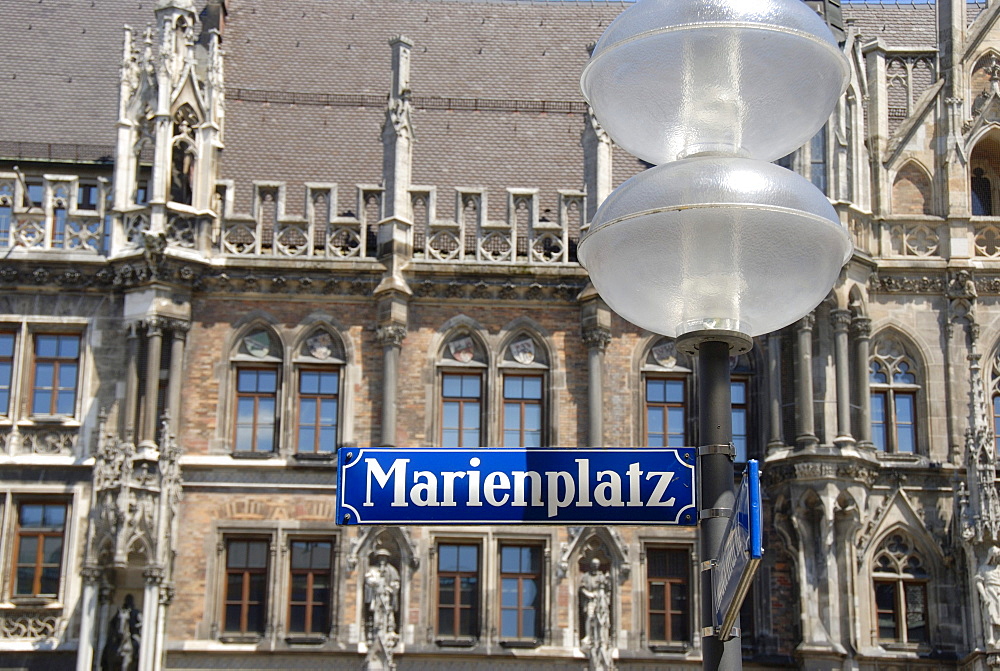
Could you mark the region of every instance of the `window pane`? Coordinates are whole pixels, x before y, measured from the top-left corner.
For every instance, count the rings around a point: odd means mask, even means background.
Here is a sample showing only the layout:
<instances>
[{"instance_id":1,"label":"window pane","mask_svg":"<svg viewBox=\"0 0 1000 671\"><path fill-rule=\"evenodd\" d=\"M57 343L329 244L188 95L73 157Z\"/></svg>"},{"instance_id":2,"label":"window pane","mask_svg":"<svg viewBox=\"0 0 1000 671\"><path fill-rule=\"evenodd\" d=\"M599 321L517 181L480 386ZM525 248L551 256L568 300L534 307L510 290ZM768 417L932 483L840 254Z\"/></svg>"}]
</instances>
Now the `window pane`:
<instances>
[{"instance_id":1,"label":"window pane","mask_svg":"<svg viewBox=\"0 0 1000 671\"><path fill-rule=\"evenodd\" d=\"M889 582L875 582L875 591L876 605L878 613L878 630L880 639L895 640L897 636L896 617L896 584Z\"/></svg>"},{"instance_id":2,"label":"window pane","mask_svg":"<svg viewBox=\"0 0 1000 671\"><path fill-rule=\"evenodd\" d=\"M668 380L666 383L666 401L669 403L684 403L684 382L679 380Z\"/></svg>"},{"instance_id":3,"label":"window pane","mask_svg":"<svg viewBox=\"0 0 1000 671\"><path fill-rule=\"evenodd\" d=\"M225 611L225 623L224 627L226 631L240 631L240 616L241 608L239 604L234 604L230 605L227 605Z\"/></svg>"},{"instance_id":4,"label":"window pane","mask_svg":"<svg viewBox=\"0 0 1000 671\"><path fill-rule=\"evenodd\" d=\"M478 430L479 422L479 404L474 402L466 402L463 406L463 427L467 429L474 429Z\"/></svg>"},{"instance_id":5,"label":"window pane","mask_svg":"<svg viewBox=\"0 0 1000 671\"><path fill-rule=\"evenodd\" d=\"M43 562L49 564L57 564L61 562L62 546L62 536L50 536L43 539Z\"/></svg>"},{"instance_id":6,"label":"window pane","mask_svg":"<svg viewBox=\"0 0 1000 671\"><path fill-rule=\"evenodd\" d=\"M536 610L533 608L522 611L522 623L521 636L526 637L535 636L536 632L535 626L536 618Z\"/></svg>"},{"instance_id":7,"label":"window pane","mask_svg":"<svg viewBox=\"0 0 1000 671\"><path fill-rule=\"evenodd\" d=\"M665 402L666 398L665 383L663 380L647 380L646 389L647 402L660 403Z\"/></svg>"},{"instance_id":8,"label":"window pane","mask_svg":"<svg viewBox=\"0 0 1000 671\"><path fill-rule=\"evenodd\" d=\"M300 374L300 392L311 394L315 394L319 392L320 384L319 380L320 376L318 372L310 371L302 371Z\"/></svg>"},{"instance_id":9,"label":"window pane","mask_svg":"<svg viewBox=\"0 0 1000 671\"><path fill-rule=\"evenodd\" d=\"M515 431L520 428L521 414L521 405L517 403L505 403L504 408L504 429L510 431ZM517 446L517 442L512 446Z\"/></svg>"},{"instance_id":10,"label":"window pane","mask_svg":"<svg viewBox=\"0 0 1000 671\"><path fill-rule=\"evenodd\" d=\"M247 555L247 542L243 541L231 541L229 545L229 549L227 557L227 566L231 568L241 568L246 567Z\"/></svg>"},{"instance_id":11,"label":"window pane","mask_svg":"<svg viewBox=\"0 0 1000 671\"><path fill-rule=\"evenodd\" d=\"M520 376L513 376L509 375L504 378L504 398L511 399L519 399L524 398L523 393L523 386L524 378Z\"/></svg>"},{"instance_id":12,"label":"window pane","mask_svg":"<svg viewBox=\"0 0 1000 671\"><path fill-rule=\"evenodd\" d=\"M536 603L539 592L537 584L534 580L523 580L521 584L523 592L522 593L522 607L536 607L538 603Z\"/></svg>"},{"instance_id":13,"label":"window pane","mask_svg":"<svg viewBox=\"0 0 1000 671\"><path fill-rule=\"evenodd\" d=\"M53 384L55 371L55 364L39 362L35 368L35 388L46 387L52 388Z\"/></svg>"},{"instance_id":14,"label":"window pane","mask_svg":"<svg viewBox=\"0 0 1000 671\"><path fill-rule=\"evenodd\" d=\"M885 413L885 395L882 393L873 393L871 396L871 421L872 437L873 443L876 449L884 451L886 447L887 438L886 434Z\"/></svg>"},{"instance_id":15,"label":"window pane","mask_svg":"<svg viewBox=\"0 0 1000 671\"><path fill-rule=\"evenodd\" d=\"M268 544L265 542L257 541L247 543L247 567L252 568L262 568L266 567L267 555L267 550Z\"/></svg>"},{"instance_id":16,"label":"window pane","mask_svg":"<svg viewBox=\"0 0 1000 671\"><path fill-rule=\"evenodd\" d=\"M666 606L665 593L666 595L666 587L665 583L660 582L650 584L649 591L649 602L651 610L664 611Z\"/></svg>"},{"instance_id":17,"label":"window pane","mask_svg":"<svg viewBox=\"0 0 1000 671\"><path fill-rule=\"evenodd\" d=\"M540 400L542 397L542 377L528 377L524 379L524 399Z\"/></svg>"},{"instance_id":18,"label":"window pane","mask_svg":"<svg viewBox=\"0 0 1000 671\"><path fill-rule=\"evenodd\" d=\"M517 610L513 609L505 609L502 611L501 632L501 636L505 638L516 638L518 635L518 631Z\"/></svg>"},{"instance_id":19,"label":"window pane","mask_svg":"<svg viewBox=\"0 0 1000 671\"><path fill-rule=\"evenodd\" d=\"M461 393L463 397L470 398L478 398L480 395L480 378L476 375L467 375L461 377L462 383L462 389Z\"/></svg>"},{"instance_id":20,"label":"window pane","mask_svg":"<svg viewBox=\"0 0 1000 671\"><path fill-rule=\"evenodd\" d=\"M502 606L507 607L514 607L518 606L518 580L511 578L504 578L502 581Z\"/></svg>"},{"instance_id":21,"label":"window pane","mask_svg":"<svg viewBox=\"0 0 1000 671\"><path fill-rule=\"evenodd\" d=\"M926 596L924 584L904 584L904 591L906 610L907 640L911 642L921 642L926 640Z\"/></svg>"},{"instance_id":22,"label":"window pane","mask_svg":"<svg viewBox=\"0 0 1000 671\"><path fill-rule=\"evenodd\" d=\"M520 571L520 556L519 549L515 546L501 546L501 571L505 573L514 573Z\"/></svg>"},{"instance_id":23,"label":"window pane","mask_svg":"<svg viewBox=\"0 0 1000 671\"><path fill-rule=\"evenodd\" d=\"M463 577L460 584L461 590L460 603L464 606L474 606L476 601L478 580L474 577Z\"/></svg>"},{"instance_id":24,"label":"window pane","mask_svg":"<svg viewBox=\"0 0 1000 671\"><path fill-rule=\"evenodd\" d=\"M34 565L38 554L38 545L39 539L37 535L35 536L21 536L18 557L18 564L29 564Z\"/></svg>"},{"instance_id":25,"label":"window pane","mask_svg":"<svg viewBox=\"0 0 1000 671\"><path fill-rule=\"evenodd\" d=\"M20 509L19 522L21 527L41 527L44 516L44 506L40 504L21 504Z\"/></svg>"},{"instance_id":26,"label":"window pane","mask_svg":"<svg viewBox=\"0 0 1000 671\"><path fill-rule=\"evenodd\" d=\"M332 372L323 372L320 379L320 393L333 395L339 392L339 373L330 371Z\"/></svg>"},{"instance_id":27,"label":"window pane","mask_svg":"<svg viewBox=\"0 0 1000 671\"><path fill-rule=\"evenodd\" d=\"M439 548L439 555L438 570L455 571L458 567L458 546L452 545L441 545Z\"/></svg>"},{"instance_id":28,"label":"window pane","mask_svg":"<svg viewBox=\"0 0 1000 671\"><path fill-rule=\"evenodd\" d=\"M263 392L272 392L276 391L277 377L277 372L272 370L263 370L258 372L258 391Z\"/></svg>"},{"instance_id":29,"label":"window pane","mask_svg":"<svg viewBox=\"0 0 1000 671\"><path fill-rule=\"evenodd\" d=\"M731 382L731 391L732 403L741 405L746 403L746 382Z\"/></svg>"},{"instance_id":30,"label":"window pane","mask_svg":"<svg viewBox=\"0 0 1000 671\"><path fill-rule=\"evenodd\" d=\"M443 395L446 397L460 397L461 393L461 377L453 375L443 375Z\"/></svg>"},{"instance_id":31,"label":"window pane","mask_svg":"<svg viewBox=\"0 0 1000 671\"><path fill-rule=\"evenodd\" d=\"M63 505L46 504L42 506L42 512L43 518L42 523L45 527L62 529L64 525L66 512L66 507Z\"/></svg>"},{"instance_id":32,"label":"window pane","mask_svg":"<svg viewBox=\"0 0 1000 671\"><path fill-rule=\"evenodd\" d=\"M38 335L36 338L36 356L49 358L58 356L58 341L57 336L51 335Z\"/></svg>"},{"instance_id":33,"label":"window pane","mask_svg":"<svg viewBox=\"0 0 1000 671\"><path fill-rule=\"evenodd\" d=\"M666 641L666 616L662 613L651 613L649 618L650 628L650 641Z\"/></svg>"},{"instance_id":34,"label":"window pane","mask_svg":"<svg viewBox=\"0 0 1000 671\"><path fill-rule=\"evenodd\" d=\"M453 612L452 608L438 608L438 634L441 636L454 636L455 634Z\"/></svg>"},{"instance_id":35,"label":"window pane","mask_svg":"<svg viewBox=\"0 0 1000 671\"><path fill-rule=\"evenodd\" d=\"M306 630L306 610L305 606L292 606L290 609L290 614L289 631L295 633L304 633Z\"/></svg>"},{"instance_id":36,"label":"window pane","mask_svg":"<svg viewBox=\"0 0 1000 671\"><path fill-rule=\"evenodd\" d=\"M38 595L50 595L54 596L58 593L59 579L59 567L46 567L42 569Z\"/></svg>"},{"instance_id":37,"label":"window pane","mask_svg":"<svg viewBox=\"0 0 1000 671\"><path fill-rule=\"evenodd\" d=\"M528 404L524 406L524 428L527 430L531 430L536 431L541 429L541 406L537 404Z\"/></svg>"},{"instance_id":38,"label":"window pane","mask_svg":"<svg viewBox=\"0 0 1000 671\"><path fill-rule=\"evenodd\" d=\"M478 546L460 546L458 556L458 567L460 571L467 572L471 572L477 570L478 560Z\"/></svg>"}]
</instances>

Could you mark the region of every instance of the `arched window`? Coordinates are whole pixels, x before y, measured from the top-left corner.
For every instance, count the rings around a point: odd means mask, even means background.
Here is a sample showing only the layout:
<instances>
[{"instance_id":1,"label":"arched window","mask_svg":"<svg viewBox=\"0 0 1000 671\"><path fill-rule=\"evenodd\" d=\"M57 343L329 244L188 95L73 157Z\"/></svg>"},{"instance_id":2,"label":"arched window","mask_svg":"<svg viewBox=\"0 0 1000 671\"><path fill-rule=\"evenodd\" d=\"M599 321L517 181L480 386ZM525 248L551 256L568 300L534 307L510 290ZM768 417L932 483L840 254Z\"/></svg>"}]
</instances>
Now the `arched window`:
<instances>
[{"instance_id":1,"label":"arched window","mask_svg":"<svg viewBox=\"0 0 1000 671\"><path fill-rule=\"evenodd\" d=\"M918 381L918 369L899 341L890 336L876 340L870 362L871 416L872 439L876 449L887 452L911 454L918 452L918 394L921 388Z\"/></svg>"},{"instance_id":2,"label":"arched window","mask_svg":"<svg viewBox=\"0 0 1000 671\"><path fill-rule=\"evenodd\" d=\"M892 198L893 212L897 214L931 214L932 194L931 181L925 170L914 161L908 161L897 173L892 188Z\"/></svg>"},{"instance_id":3,"label":"arched window","mask_svg":"<svg viewBox=\"0 0 1000 671\"><path fill-rule=\"evenodd\" d=\"M1000 430L1000 351L994 357L991 364L989 383L989 392L992 409L993 422L995 442L995 449L1000 449Z\"/></svg>"},{"instance_id":4,"label":"arched window","mask_svg":"<svg viewBox=\"0 0 1000 671\"><path fill-rule=\"evenodd\" d=\"M643 379L644 421L643 425L644 445L650 447L664 447L685 446L690 444L688 426L691 385L691 367L686 355L678 352L674 340L664 338L657 341L649 350L642 365Z\"/></svg>"},{"instance_id":5,"label":"arched window","mask_svg":"<svg viewBox=\"0 0 1000 671\"><path fill-rule=\"evenodd\" d=\"M344 347L338 336L329 330L319 327L309 333L302 341L295 354L296 423L295 436L296 455L300 457L333 455L340 444L340 424L342 371L345 360Z\"/></svg>"},{"instance_id":6,"label":"arched window","mask_svg":"<svg viewBox=\"0 0 1000 671\"><path fill-rule=\"evenodd\" d=\"M451 333L445 339L438 363L439 374L440 406L439 439L441 447L478 447L486 444L483 423L487 365L487 358L484 346L472 332L463 330Z\"/></svg>"},{"instance_id":7,"label":"arched window","mask_svg":"<svg viewBox=\"0 0 1000 671\"><path fill-rule=\"evenodd\" d=\"M1000 175L1000 135L994 129L977 142L970 155L969 166L970 170L969 177L970 207L973 216L995 216L998 206L996 190L998 186L998 175Z\"/></svg>"},{"instance_id":8,"label":"arched window","mask_svg":"<svg viewBox=\"0 0 1000 671\"><path fill-rule=\"evenodd\" d=\"M875 554L872 570L872 578L878 642L901 643L927 643L929 634L927 592L928 573L921 557L909 539L903 533L893 533L884 539Z\"/></svg>"},{"instance_id":9,"label":"arched window","mask_svg":"<svg viewBox=\"0 0 1000 671\"><path fill-rule=\"evenodd\" d=\"M233 358L235 385L235 404L233 442L233 453L250 456L267 455L277 452L278 402L281 380L282 348L276 335L265 327L252 327L239 338Z\"/></svg>"},{"instance_id":10,"label":"arched window","mask_svg":"<svg viewBox=\"0 0 1000 671\"><path fill-rule=\"evenodd\" d=\"M500 364L500 373L502 389L502 446L507 447L541 447L548 444L546 432L547 421L548 357L545 349L533 335L526 333L519 333L511 338L503 349Z\"/></svg>"}]
</instances>

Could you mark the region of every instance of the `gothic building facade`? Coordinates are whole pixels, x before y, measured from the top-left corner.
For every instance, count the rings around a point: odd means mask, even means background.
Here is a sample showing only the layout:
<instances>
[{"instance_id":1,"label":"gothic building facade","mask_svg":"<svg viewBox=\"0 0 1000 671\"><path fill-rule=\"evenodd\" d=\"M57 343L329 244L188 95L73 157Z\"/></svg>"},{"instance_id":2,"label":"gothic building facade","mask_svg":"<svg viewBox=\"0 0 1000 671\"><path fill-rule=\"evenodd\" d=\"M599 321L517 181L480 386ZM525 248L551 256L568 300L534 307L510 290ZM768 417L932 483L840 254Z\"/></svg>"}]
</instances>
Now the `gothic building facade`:
<instances>
[{"instance_id":1,"label":"gothic building facade","mask_svg":"<svg viewBox=\"0 0 1000 671\"><path fill-rule=\"evenodd\" d=\"M625 5L608 2L475 2L460 0L94 0L90 3L15 0L6 7L0 66L0 669L436 668L681 669L701 666L700 565L695 529L684 527L461 526L341 527L334 520L337 446L626 447L696 445L698 367L666 338L642 331L610 312L575 259L581 230L613 187L647 167L614 146L590 113L577 88L590 46ZM1000 503L995 436L1000 426L1000 5L947 0L924 4L846 4L814 3L839 35L851 65L851 83L824 130L783 162L825 191L852 235L856 251L826 301L795 325L756 340L752 352L732 359L735 479L749 457L761 460L765 484L765 559L741 615L741 643L747 669L1000 669Z\"/></svg>"}]
</instances>

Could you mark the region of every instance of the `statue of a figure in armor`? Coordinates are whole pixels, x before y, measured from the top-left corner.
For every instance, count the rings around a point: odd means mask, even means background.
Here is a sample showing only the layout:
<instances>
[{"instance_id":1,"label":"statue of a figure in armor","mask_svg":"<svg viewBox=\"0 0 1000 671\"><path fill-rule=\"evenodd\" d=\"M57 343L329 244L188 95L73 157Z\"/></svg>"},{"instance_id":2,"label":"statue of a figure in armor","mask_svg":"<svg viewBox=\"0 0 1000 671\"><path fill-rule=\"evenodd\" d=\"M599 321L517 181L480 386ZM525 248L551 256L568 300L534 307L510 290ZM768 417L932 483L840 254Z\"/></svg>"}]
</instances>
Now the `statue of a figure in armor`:
<instances>
[{"instance_id":1,"label":"statue of a figure in armor","mask_svg":"<svg viewBox=\"0 0 1000 671\"><path fill-rule=\"evenodd\" d=\"M583 616L583 637L580 646L589 654L591 670L606 671L613 668L611 641L611 581L609 573L601 570L601 561L594 557L590 563L590 571L582 576L580 584L580 593Z\"/></svg>"},{"instance_id":2,"label":"statue of a figure in armor","mask_svg":"<svg viewBox=\"0 0 1000 671\"><path fill-rule=\"evenodd\" d=\"M365 575L365 600L369 609L369 616L367 634L370 646L378 638L388 650L393 648L398 640L398 633L396 627L396 612L398 607L400 580L398 570L388 562L391 553L384 548L380 548L374 554L374 562Z\"/></svg>"},{"instance_id":3,"label":"statue of a figure in armor","mask_svg":"<svg viewBox=\"0 0 1000 671\"><path fill-rule=\"evenodd\" d=\"M100 671L138 671L139 652L141 641L141 615L135 606L133 596L129 594L125 598L123 604L117 611L110 621L107 637L101 659Z\"/></svg>"}]
</instances>

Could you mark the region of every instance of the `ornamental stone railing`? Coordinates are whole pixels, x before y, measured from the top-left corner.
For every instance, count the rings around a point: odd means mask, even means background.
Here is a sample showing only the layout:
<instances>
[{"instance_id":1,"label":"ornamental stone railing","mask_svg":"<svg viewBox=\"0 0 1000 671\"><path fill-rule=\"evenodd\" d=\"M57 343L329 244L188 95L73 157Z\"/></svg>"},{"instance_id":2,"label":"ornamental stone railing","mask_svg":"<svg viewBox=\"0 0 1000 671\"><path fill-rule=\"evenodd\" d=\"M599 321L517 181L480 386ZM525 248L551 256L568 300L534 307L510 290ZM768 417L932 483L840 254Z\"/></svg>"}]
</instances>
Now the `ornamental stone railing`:
<instances>
[{"instance_id":1,"label":"ornamental stone railing","mask_svg":"<svg viewBox=\"0 0 1000 671\"><path fill-rule=\"evenodd\" d=\"M0 427L0 446L3 452L9 455L26 454L49 455L71 455L75 453L79 438L79 429L75 427L41 425Z\"/></svg>"},{"instance_id":2,"label":"ornamental stone railing","mask_svg":"<svg viewBox=\"0 0 1000 671\"><path fill-rule=\"evenodd\" d=\"M61 612L47 609L29 609L17 608L10 610L0 610L0 640L25 640L36 641L44 639L55 638L58 634L61 627Z\"/></svg>"}]
</instances>

